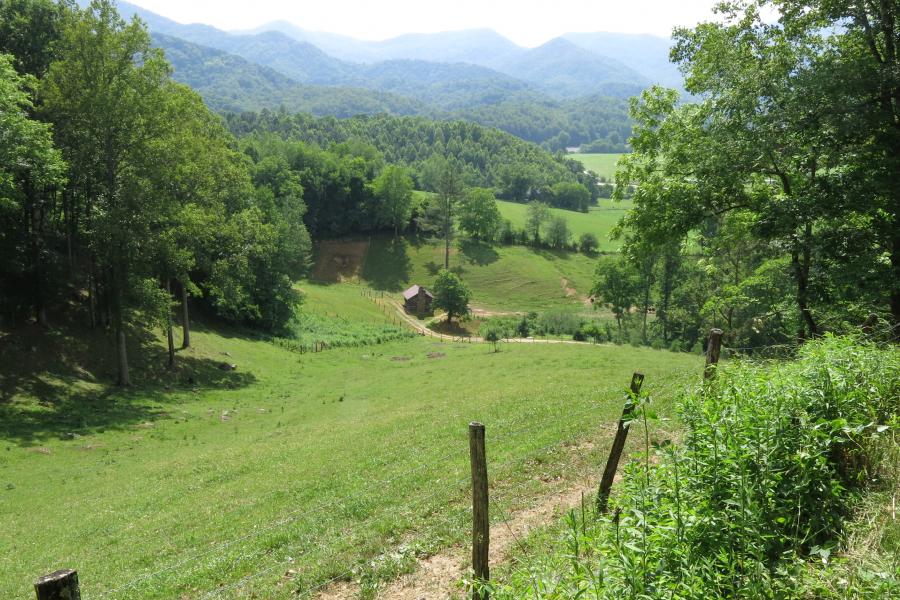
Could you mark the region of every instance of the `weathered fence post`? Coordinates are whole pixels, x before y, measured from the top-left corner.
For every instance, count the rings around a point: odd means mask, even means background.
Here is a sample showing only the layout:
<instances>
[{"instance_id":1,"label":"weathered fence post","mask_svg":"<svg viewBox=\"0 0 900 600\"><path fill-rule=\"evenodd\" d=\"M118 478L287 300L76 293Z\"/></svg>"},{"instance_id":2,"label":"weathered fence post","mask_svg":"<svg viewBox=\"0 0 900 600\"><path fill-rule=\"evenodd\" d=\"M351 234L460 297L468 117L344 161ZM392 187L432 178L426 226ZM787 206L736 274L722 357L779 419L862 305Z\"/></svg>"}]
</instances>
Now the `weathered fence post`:
<instances>
[{"instance_id":1,"label":"weathered fence post","mask_svg":"<svg viewBox=\"0 0 900 600\"><path fill-rule=\"evenodd\" d=\"M81 600L77 571L70 569L64 569L42 577L37 580L34 585L37 600Z\"/></svg>"},{"instance_id":2,"label":"weathered fence post","mask_svg":"<svg viewBox=\"0 0 900 600\"><path fill-rule=\"evenodd\" d=\"M626 424L633 412L644 378L644 374L640 372L634 372L630 387L631 396L626 401L622 416L619 420L615 437L611 448L609 457L600 482L597 500L598 512L602 513L606 511L610 492L627 437L628 431Z\"/></svg>"},{"instance_id":3,"label":"weathered fence post","mask_svg":"<svg viewBox=\"0 0 900 600\"><path fill-rule=\"evenodd\" d=\"M704 371L704 379L710 379L714 377L720 355L723 330L715 328L710 330L706 356L706 363Z\"/></svg>"},{"instance_id":4,"label":"weathered fence post","mask_svg":"<svg viewBox=\"0 0 900 600\"><path fill-rule=\"evenodd\" d=\"M472 565L476 582L489 582L489 535L488 486L485 446L485 426L477 421L469 424L470 453L473 491ZM475 600L487 600L488 596L486 591L475 590Z\"/></svg>"}]
</instances>

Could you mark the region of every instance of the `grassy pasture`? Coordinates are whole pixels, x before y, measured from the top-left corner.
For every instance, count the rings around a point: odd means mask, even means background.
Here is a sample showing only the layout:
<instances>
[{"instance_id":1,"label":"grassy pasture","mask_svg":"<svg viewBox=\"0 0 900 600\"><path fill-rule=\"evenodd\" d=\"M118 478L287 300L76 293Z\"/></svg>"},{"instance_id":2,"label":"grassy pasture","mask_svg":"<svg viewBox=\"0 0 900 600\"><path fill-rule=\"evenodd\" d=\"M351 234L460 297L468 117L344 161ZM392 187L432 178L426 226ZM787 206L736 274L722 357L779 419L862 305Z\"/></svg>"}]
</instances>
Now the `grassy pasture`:
<instances>
[{"instance_id":1,"label":"grassy pasture","mask_svg":"<svg viewBox=\"0 0 900 600\"><path fill-rule=\"evenodd\" d=\"M631 207L631 202L623 202L617 203L610 200L601 199L598 206L590 208L587 213L554 208L550 209L552 216L560 216L566 219L573 239L577 240L582 233L592 233L597 236L600 252L617 252L621 247L621 240L610 240L610 233L612 229ZM508 201L498 201L498 206L504 219L509 220L515 228L520 229L524 227L527 221L527 205Z\"/></svg>"},{"instance_id":2,"label":"grassy pasture","mask_svg":"<svg viewBox=\"0 0 900 600\"><path fill-rule=\"evenodd\" d=\"M579 253L535 249L519 246L492 246L458 239L451 247L450 267L461 276L473 291L473 304L481 308L500 311L540 311L552 308L582 306L591 286L596 259ZM355 252L359 256L345 261L359 266L336 275L330 280L352 281L394 294L402 291L412 284L431 285L444 263L444 246L440 241L412 238L393 238L389 236L374 236L361 245L358 241L334 242L320 245L317 261L336 265L333 256ZM315 272L326 271L317 265Z\"/></svg>"},{"instance_id":3,"label":"grassy pasture","mask_svg":"<svg viewBox=\"0 0 900 600\"><path fill-rule=\"evenodd\" d=\"M496 355L486 345L444 344L422 338L302 355L238 332L196 325L193 348L179 353L180 371L171 374L162 367L164 350L160 339L145 339L133 349L135 388L121 391L107 386L112 377L104 334L99 333L85 346L61 354L65 332L47 338L20 331L0 336L3 400L0 404L0 531L0 598L28 598L34 577L67 565L78 568L86 598L289 598L358 566L357 576L370 583L409 567L416 553L431 551L464 538L467 527L467 422L477 419L486 423L492 486L502 507L513 508L586 472L597 473L621 407L622 391L634 369L644 369L659 412L670 415L672 390L696 377L701 367L698 357L628 347L509 345ZM303 285L309 311L325 316L333 310L376 321L377 315L358 295L357 287ZM222 359L239 365L236 372L223 372L216 367ZM578 452L577 440L590 438L597 444Z\"/></svg>"},{"instance_id":4,"label":"grassy pasture","mask_svg":"<svg viewBox=\"0 0 900 600\"><path fill-rule=\"evenodd\" d=\"M616 163L622 155L621 153L611 153L607 154L591 153L574 153L567 156L579 161L588 169L609 180L614 179L616 167Z\"/></svg>"}]
</instances>

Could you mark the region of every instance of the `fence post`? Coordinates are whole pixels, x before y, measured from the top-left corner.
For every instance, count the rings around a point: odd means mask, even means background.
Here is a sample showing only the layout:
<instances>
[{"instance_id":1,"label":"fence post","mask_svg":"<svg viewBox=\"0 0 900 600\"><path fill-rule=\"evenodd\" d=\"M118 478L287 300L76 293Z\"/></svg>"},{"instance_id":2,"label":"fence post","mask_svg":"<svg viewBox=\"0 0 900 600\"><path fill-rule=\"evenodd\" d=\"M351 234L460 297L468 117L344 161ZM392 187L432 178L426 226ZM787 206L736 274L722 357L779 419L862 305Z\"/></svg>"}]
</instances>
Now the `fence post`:
<instances>
[{"instance_id":1,"label":"fence post","mask_svg":"<svg viewBox=\"0 0 900 600\"><path fill-rule=\"evenodd\" d=\"M472 565L476 581L483 582L489 582L489 537L488 486L485 447L485 426L477 421L469 424L470 453L473 491ZM476 590L475 600L487 600L488 596L487 592Z\"/></svg>"},{"instance_id":2,"label":"fence post","mask_svg":"<svg viewBox=\"0 0 900 600\"><path fill-rule=\"evenodd\" d=\"M81 600L77 571L70 569L64 569L39 578L34 584L37 600Z\"/></svg>"},{"instance_id":3,"label":"fence post","mask_svg":"<svg viewBox=\"0 0 900 600\"><path fill-rule=\"evenodd\" d=\"M723 330L715 328L710 330L706 356L706 363L704 371L704 379L710 379L714 377L720 355Z\"/></svg>"},{"instance_id":4,"label":"fence post","mask_svg":"<svg viewBox=\"0 0 900 600\"><path fill-rule=\"evenodd\" d=\"M633 412L636 401L641 389L644 378L644 374L640 372L634 372L630 387L631 396L626 400L622 416L619 420L616 433L600 483L597 500L598 513L606 512L610 492L627 437L628 431L626 424Z\"/></svg>"}]
</instances>

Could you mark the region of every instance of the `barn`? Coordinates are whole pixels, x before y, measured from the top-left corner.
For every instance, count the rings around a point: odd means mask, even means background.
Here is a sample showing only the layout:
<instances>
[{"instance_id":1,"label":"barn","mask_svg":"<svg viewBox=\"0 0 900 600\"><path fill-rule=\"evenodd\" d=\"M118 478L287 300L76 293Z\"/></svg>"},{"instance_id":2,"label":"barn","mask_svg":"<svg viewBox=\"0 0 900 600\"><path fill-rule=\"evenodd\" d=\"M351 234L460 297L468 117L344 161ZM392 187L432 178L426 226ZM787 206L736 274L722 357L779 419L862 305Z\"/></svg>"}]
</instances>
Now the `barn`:
<instances>
[{"instance_id":1,"label":"barn","mask_svg":"<svg viewBox=\"0 0 900 600\"><path fill-rule=\"evenodd\" d=\"M403 293L404 301L404 309L409 314L422 315L431 314L433 311L433 304L434 296L426 289L418 285L414 285Z\"/></svg>"}]
</instances>

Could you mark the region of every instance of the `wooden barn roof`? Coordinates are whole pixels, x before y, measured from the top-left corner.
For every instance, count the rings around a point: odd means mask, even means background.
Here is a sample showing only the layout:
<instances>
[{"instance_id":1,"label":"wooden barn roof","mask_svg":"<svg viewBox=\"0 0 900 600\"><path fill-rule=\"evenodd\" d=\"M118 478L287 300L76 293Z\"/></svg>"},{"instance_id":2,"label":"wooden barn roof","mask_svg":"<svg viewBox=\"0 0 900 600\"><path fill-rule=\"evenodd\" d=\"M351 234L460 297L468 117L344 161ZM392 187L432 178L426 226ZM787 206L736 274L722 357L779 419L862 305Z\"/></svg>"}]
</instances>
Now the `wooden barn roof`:
<instances>
[{"instance_id":1,"label":"wooden barn roof","mask_svg":"<svg viewBox=\"0 0 900 600\"><path fill-rule=\"evenodd\" d=\"M428 297L433 299L434 297L426 288L422 288L418 285L414 285L406 290L403 294L405 300L409 300L415 297L419 294L420 289L423 290Z\"/></svg>"}]
</instances>

